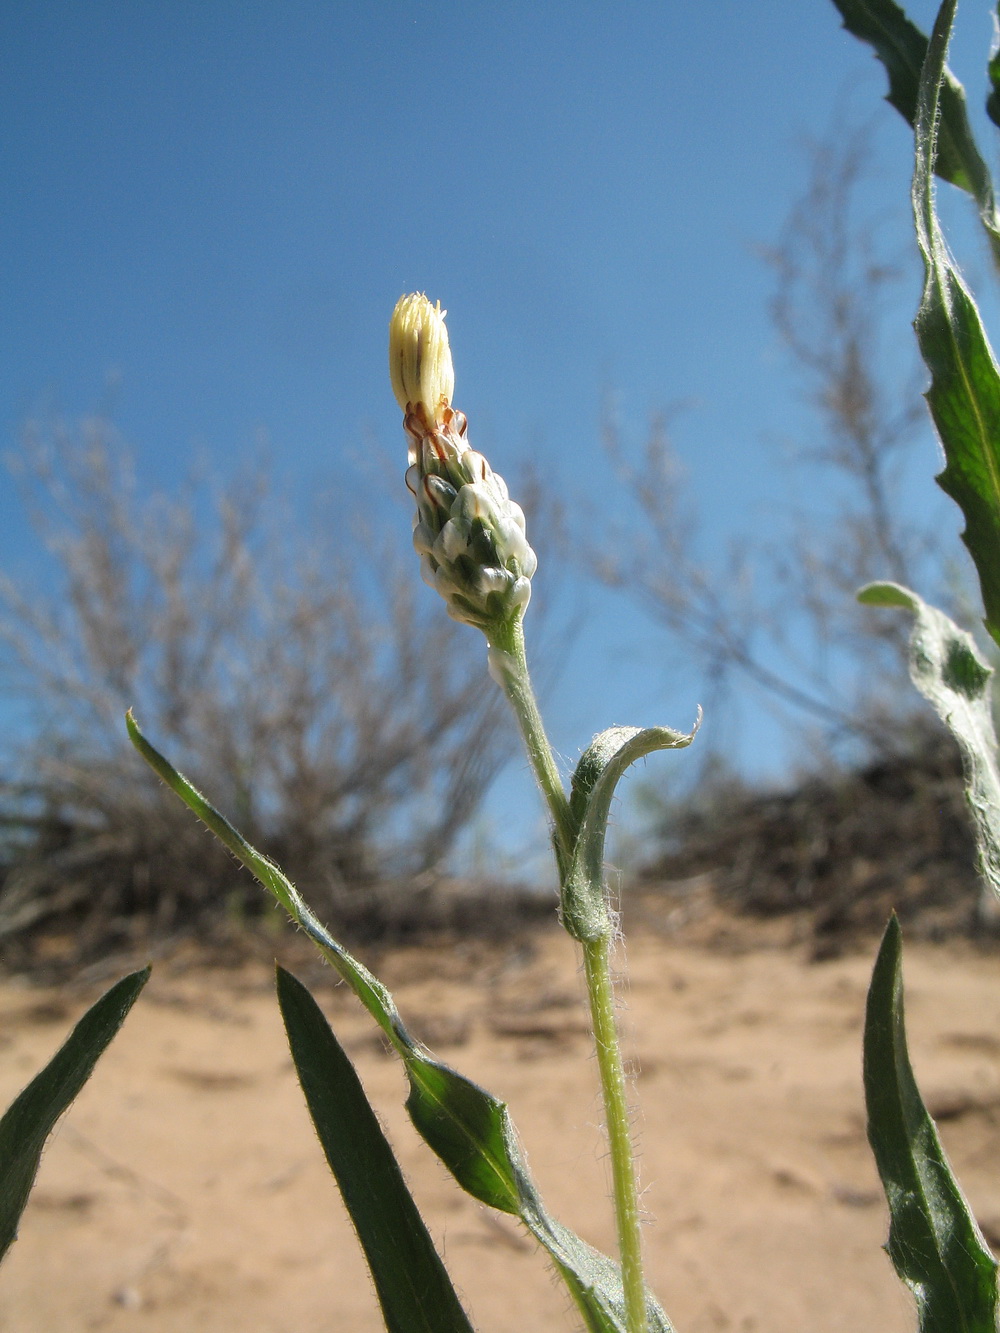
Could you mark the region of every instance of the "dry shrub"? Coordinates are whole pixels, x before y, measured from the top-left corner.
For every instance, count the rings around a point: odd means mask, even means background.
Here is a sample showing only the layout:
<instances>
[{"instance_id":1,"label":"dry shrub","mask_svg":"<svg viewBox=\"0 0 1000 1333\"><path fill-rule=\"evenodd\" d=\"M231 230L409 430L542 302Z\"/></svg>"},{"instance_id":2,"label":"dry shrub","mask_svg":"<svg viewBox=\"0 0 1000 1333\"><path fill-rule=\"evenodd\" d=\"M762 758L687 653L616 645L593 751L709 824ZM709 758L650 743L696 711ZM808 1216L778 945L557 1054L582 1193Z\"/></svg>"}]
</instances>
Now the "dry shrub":
<instances>
[{"instance_id":1,"label":"dry shrub","mask_svg":"<svg viewBox=\"0 0 1000 1333\"><path fill-rule=\"evenodd\" d=\"M827 956L851 941L882 929L894 909L912 935L935 938L956 933L981 933L994 923L984 916L982 887L975 870L976 851L965 801L960 757L951 737L920 721L897 751L887 752L854 770L832 766L782 790L762 791L722 767L709 772L696 794L663 807L658 823L663 851L642 873L647 887L658 883L668 892L697 876L708 875L714 902L760 918L798 914L817 956Z\"/></svg>"},{"instance_id":2,"label":"dry shrub","mask_svg":"<svg viewBox=\"0 0 1000 1333\"><path fill-rule=\"evenodd\" d=\"M49 562L31 589L0 583L0 619L6 687L24 713L18 742L8 744L0 785L2 874L0 933L8 960L16 961L53 930L70 940L69 956L88 957L124 943L191 931L212 932L229 920L263 912L263 897L208 833L158 784L126 741L122 714L133 705L147 733L250 838L286 866L320 910L347 934L377 933L414 918L413 903L429 893L505 751L497 742L499 694L486 678L479 644L442 618L413 575L374 535L354 530L341 498L324 520L335 543L287 520L263 472L219 490L193 482L178 499L139 493L127 450L106 421L95 419L76 431L30 431L14 461Z\"/></svg>"}]
</instances>

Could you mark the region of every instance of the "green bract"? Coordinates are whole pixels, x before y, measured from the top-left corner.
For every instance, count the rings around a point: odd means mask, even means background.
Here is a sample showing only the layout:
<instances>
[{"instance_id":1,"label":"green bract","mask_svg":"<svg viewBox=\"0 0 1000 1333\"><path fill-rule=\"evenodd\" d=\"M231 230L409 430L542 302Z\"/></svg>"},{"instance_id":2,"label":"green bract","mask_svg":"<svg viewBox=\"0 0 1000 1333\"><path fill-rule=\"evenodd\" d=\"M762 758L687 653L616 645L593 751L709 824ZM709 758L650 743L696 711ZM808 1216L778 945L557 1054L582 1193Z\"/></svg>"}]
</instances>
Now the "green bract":
<instances>
[{"instance_id":1,"label":"green bract","mask_svg":"<svg viewBox=\"0 0 1000 1333\"><path fill-rule=\"evenodd\" d=\"M451 617L485 630L522 614L528 603L537 560L526 539L524 513L510 498L503 478L493 472L486 458L471 448L465 439L466 421L462 414L448 411L442 429L413 438L416 458L406 472L406 482L417 503L413 534L414 547L420 556L422 577L444 597Z\"/></svg>"},{"instance_id":2,"label":"green bract","mask_svg":"<svg viewBox=\"0 0 1000 1333\"><path fill-rule=\"evenodd\" d=\"M404 412L404 424L410 443L406 483L417 503L412 540L421 560L422 577L444 598L452 618L490 632L520 617L528 603L537 560L526 539L524 511L510 499L504 479L494 472L485 457L469 447L466 417L449 406L455 379L441 304L433 307L425 296L415 294L399 299L390 324L390 372L395 395Z\"/></svg>"}]
</instances>

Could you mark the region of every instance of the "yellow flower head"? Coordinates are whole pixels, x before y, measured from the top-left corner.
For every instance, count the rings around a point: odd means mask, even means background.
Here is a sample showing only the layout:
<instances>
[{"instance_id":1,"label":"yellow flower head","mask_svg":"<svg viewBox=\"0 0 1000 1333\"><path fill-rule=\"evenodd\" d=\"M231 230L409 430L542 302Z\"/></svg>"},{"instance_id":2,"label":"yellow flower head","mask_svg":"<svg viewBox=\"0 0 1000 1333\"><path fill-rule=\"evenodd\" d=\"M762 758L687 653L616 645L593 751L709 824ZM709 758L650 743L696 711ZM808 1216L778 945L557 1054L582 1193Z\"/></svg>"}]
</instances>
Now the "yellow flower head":
<instances>
[{"instance_id":1,"label":"yellow flower head","mask_svg":"<svg viewBox=\"0 0 1000 1333\"><path fill-rule=\"evenodd\" d=\"M399 298L390 322L389 349L389 366L393 391L402 410L414 412L422 405L427 425L433 427L441 422L444 409L450 405L454 390L454 373L447 332L440 302L433 306L424 294L413 293Z\"/></svg>"}]
</instances>

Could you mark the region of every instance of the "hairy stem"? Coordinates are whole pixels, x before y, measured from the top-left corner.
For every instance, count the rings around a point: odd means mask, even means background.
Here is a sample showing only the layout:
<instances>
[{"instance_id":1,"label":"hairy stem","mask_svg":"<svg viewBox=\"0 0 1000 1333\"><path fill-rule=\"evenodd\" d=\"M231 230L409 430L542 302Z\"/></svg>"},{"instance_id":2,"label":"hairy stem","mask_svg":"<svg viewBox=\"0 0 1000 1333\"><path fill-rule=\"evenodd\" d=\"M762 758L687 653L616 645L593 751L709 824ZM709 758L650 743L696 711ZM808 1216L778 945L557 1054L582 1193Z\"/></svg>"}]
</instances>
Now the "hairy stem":
<instances>
[{"instance_id":1,"label":"hairy stem","mask_svg":"<svg viewBox=\"0 0 1000 1333\"><path fill-rule=\"evenodd\" d=\"M609 1141L616 1222L628 1333L647 1333L648 1325L642 1262L637 1176L633 1155L625 1080L614 1010L614 996L610 965L610 933L598 939L582 942L588 996ZM554 842L561 882L566 882L577 831L539 711L528 672L521 618L490 635L491 673L504 690L515 712L532 767L552 817Z\"/></svg>"},{"instance_id":2,"label":"hairy stem","mask_svg":"<svg viewBox=\"0 0 1000 1333\"><path fill-rule=\"evenodd\" d=\"M514 711L533 770L552 819L554 841L561 879L565 877L575 837L575 832L568 801L537 705L528 670L522 619L518 617L489 635L491 652L490 665L491 673L503 689Z\"/></svg>"},{"instance_id":3,"label":"hairy stem","mask_svg":"<svg viewBox=\"0 0 1000 1333\"><path fill-rule=\"evenodd\" d=\"M626 1319L629 1333L647 1333L648 1324L642 1262L641 1230L638 1203L638 1184L633 1153L625 1079L615 1019L613 987L610 968L610 941L603 939L583 943L585 970L609 1141L617 1231L622 1270Z\"/></svg>"}]
</instances>

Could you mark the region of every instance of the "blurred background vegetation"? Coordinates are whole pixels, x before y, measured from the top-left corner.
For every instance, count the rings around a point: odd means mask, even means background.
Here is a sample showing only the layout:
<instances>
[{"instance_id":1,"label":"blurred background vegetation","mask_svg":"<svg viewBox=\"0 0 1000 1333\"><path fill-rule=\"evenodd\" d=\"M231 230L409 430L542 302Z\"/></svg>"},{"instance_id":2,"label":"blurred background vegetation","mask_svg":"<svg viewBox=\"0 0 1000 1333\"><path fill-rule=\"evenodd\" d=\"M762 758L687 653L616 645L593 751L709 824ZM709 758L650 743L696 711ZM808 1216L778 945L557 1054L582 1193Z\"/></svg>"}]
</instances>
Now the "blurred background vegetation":
<instances>
[{"instance_id":1,"label":"blurred background vegetation","mask_svg":"<svg viewBox=\"0 0 1000 1333\"><path fill-rule=\"evenodd\" d=\"M304 519L263 466L227 485L199 476L172 495L139 490L128 445L103 415L68 428L52 420L27 424L8 462L41 551L36 579L0 581L3 684L20 720L5 741L0 792L0 940L7 966L63 966L192 936L219 942L274 925L261 895L223 851L154 780L126 743L121 715L133 705L147 734L263 849L285 867L323 917L347 939L394 939L439 929L497 932L551 910L545 894L475 833L489 786L511 752L513 737L475 635L446 621L380 516L364 521L342 487ZM709 552L670 438L684 411L667 409L638 448L629 446L610 406L603 423L609 480L618 490L619 525L590 524L584 541L563 497L529 481L529 523L565 532L539 579L586 577L638 608L665 649L699 674L706 707L721 714L752 697L794 741L795 764L781 786L762 784L726 756L725 728L678 781L645 784L630 818L629 883L660 899L659 923L678 928L710 910L794 917L820 956L856 932L880 927L892 903L918 931L990 931L979 902L955 748L930 720L908 683L903 619L858 609L853 594L867 580L888 577L918 588L972 628L965 574L935 529L900 500L913 454L929 435L914 365L900 369L897 283L914 268L857 200L873 156L870 126L811 144L804 185L775 241L758 255L772 275L771 319L815 429L773 449L784 510L724 551ZM572 631L549 624L541 634L557 657Z\"/></svg>"}]
</instances>

